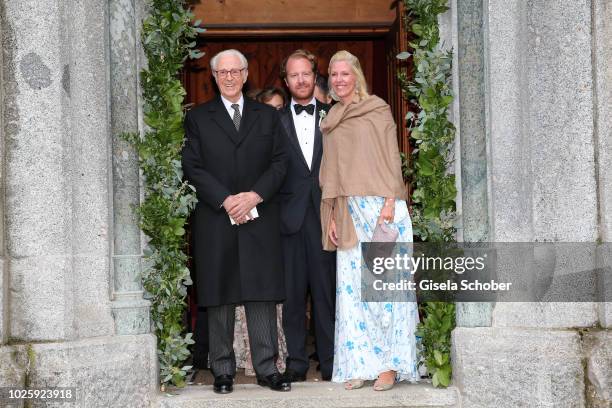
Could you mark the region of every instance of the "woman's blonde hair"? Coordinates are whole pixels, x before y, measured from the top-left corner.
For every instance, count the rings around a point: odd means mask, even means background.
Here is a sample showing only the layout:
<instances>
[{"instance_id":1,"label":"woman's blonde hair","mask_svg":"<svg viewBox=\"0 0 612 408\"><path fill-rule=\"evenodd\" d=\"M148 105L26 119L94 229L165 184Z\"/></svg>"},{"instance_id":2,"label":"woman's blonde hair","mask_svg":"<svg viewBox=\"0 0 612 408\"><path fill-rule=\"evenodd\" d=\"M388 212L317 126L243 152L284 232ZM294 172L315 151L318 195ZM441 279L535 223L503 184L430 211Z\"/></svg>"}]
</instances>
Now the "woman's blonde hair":
<instances>
[{"instance_id":1,"label":"woman's blonde hair","mask_svg":"<svg viewBox=\"0 0 612 408\"><path fill-rule=\"evenodd\" d=\"M331 76L331 70L332 66L335 62L344 61L348 63L356 77L356 85L355 90L361 102L369 96L367 83L358 58L346 50L342 50L335 53L330 60L328 67L330 96L338 102L340 99L335 92L331 84L332 77Z\"/></svg>"}]
</instances>

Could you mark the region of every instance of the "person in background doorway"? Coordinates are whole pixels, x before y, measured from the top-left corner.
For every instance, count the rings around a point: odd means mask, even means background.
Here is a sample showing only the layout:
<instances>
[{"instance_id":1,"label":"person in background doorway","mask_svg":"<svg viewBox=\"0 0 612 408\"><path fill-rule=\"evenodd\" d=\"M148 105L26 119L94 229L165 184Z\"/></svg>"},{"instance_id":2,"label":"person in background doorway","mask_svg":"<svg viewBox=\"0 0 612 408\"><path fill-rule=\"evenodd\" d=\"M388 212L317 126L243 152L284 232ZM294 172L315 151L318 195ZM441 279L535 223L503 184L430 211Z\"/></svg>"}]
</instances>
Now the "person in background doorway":
<instances>
[{"instance_id":1,"label":"person in background doorway","mask_svg":"<svg viewBox=\"0 0 612 408\"><path fill-rule=\"evenodd\" d=\"M287 100L287 95L282 88L274 87L268 87L259 92L256 96L256 100L274 107L275 109L280 110L286 106Z\"/></svg>"},{"instance_id":2,"label":"person in background doorway","mask_svg":"<svg viewBox=\"0 0 612 408\"><path fill-rule=\"evenodd\" d=\"M262 90L258 88L254 89L250 89L245 93L246 97L251 98L249 99L257 100L257 96Z\"/></svg>"},{"instance_id":3,"label":"person in background doorway","mask_svg":"<svg viewBox=\"0 0 612 408\"><path fill-rule=\"evenodd\" d=\"M325 75L318 75L315 84L315 88L314 95L316 99L330 105L332 104L333 100L331 97L329 92L328 79Z\"/></svg>"}]
</instances>

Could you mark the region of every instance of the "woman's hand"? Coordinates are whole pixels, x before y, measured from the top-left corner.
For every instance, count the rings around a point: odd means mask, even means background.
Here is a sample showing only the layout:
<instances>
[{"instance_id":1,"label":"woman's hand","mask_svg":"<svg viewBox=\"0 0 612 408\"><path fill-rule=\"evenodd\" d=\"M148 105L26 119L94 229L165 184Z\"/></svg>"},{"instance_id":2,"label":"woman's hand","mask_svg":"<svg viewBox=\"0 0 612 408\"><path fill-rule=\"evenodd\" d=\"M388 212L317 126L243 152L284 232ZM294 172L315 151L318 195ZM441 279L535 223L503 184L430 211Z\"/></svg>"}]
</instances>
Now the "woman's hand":
<instances>
[{"instance_id":1,"label":"woman's hand","mask_svg":"<svg viewBox=\"0 0 612 408\"><path fill-rule=\"evenodd\" d=\"M330 222L330 225L328 235L333 244L336 246L338 245L338 238L337 233L335 220L332 218Z\"/></svg>"},{"instance_id":2,"label":"woman's hand","mask_svg":"<svg viewBox=\"0 0 612 408\"><path fill-rule=\"evenodd\" d=\"M389 222L393 222L394 218L395 206L395 202L394 198L389 198L391 199L385 199L383 207L382 207L380 215L378 219L377 223L380 224L384 223L385 221Z\"/></svg>"}]
</instances>

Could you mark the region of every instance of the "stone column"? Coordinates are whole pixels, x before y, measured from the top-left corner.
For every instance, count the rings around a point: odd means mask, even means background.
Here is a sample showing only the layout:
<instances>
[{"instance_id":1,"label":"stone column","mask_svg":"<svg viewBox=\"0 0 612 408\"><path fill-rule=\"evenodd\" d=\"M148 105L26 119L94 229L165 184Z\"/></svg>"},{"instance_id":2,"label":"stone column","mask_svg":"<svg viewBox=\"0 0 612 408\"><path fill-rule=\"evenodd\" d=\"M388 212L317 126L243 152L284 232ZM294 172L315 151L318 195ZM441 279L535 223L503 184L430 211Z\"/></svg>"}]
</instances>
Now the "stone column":
<instances>
[{"instance_id":1,"label":"stone column","mask_svg":"<svg viewBox=\"0 0 612 408\"><path fill-rule=\"evenodd\" d=\"M610 165L612 158L612 4L606 0L594 0L592 9L593 39L592 59L594 80L594 142L596 151L595 162L598 185L599 215L598 219L599 229L599 238L604 242L612 242L612 169ZM612 329L612 282L609 274L601 284L609 301L597 304L599 325L605 329L599 332L589 333L584 339L586 359L587 381L586 393L587 403L593 406L612 406ZM612 258L609 250L602 254L597 254L608 260Z\"/></svg>"},{"instance_id":2,"label":"stone column","mask_svg":"<svg viewBox=\"0 0 612 408\"><path fill-rule=\"evenodd\" d=\"M7 62L13 60L13 52L12 45L15 41L13 32L7 22L7 14L4 2L0 0L0 41L2 52L0 56L0 244L0 381L0 387L6 387L23 388L25 384L25 365L22 358L16 357L16 351L14 347L6 345L9 339L9 277L8 262L6 262L5 229L5 185L6 181L5 168L5 163L7 132L13 129L6 125L12 122L9 118L14 117L14 106L10 102L10 98L6 95L11 93L14 82L7 82L7 78L11 77Z\"/></svg>"},{"instance_id":3,"label":"stone column","mask_svg":"<svg viewBox=\"0 0 612 408\"><path fill-rule=\"evenodd\" d=\"M462 236L458 239L467 242L480 242L489 240L489 201L487 165L488 145L487 128L486 71L485 58L484 13L482 0L456 0L451 3L455 8L452 12L456 17L457 22L456 75L454 79L459 111L453 115L459 119L458 133L460 146L461 204L461 214ZM456 306L457 325L467 327L490 326L492 305L488 303L459 303Z\"/></svg>"},{"instance_id":4,"label":"stone column","mask_svg":"<svg viewBox=\"0 0 612 408\"><path fill-rule=\"evenodd\" d=\"M597 149L593 141L594 119L591 1L549 0L525 2L489 0L489 42L491 51L490 70L492 89L491 98L493 166L493 204L495 241L528 241L595 242L598 234L598 202L594 160ZM499 303L493 315L494 325L525 327L588 327L597 324L596 306L590 303L528 304ZM596 261L585 254L585 265L594 265ZM509 33L508 27L517 27Z\"/></svg>"},{"instance_id":5,"label":"stone column","mask_svg":"<svg viewBox=\"0 0 612 408\"><path fill-rule=\"evenodd\" d=\"M600 239L604 242L612 242L612 169L609 165L612 161L612 4L605 0L595 0L593 7L593 42L594 48L592 53L594 70L595 127L594 138L597 155L595 161L598 179L599 217ZM612 302L598 304L599 320L602 327L612 329ZM612 288L612 282L605 282L607 288Z\"/></svg>"},{"instance_id":6,"label":"stone column","mask_svg":"<svg viewBox=\"0 0 612 408\"><path fill-rule=\"evenodd\" d=\"M3 71L3 54L6 50L5 43L2 36L3 32L4 8L0 2L0 43L2 46L3 53L0 53L0 170L0 199L0 345L6 343L8 336L7 328L8 316L8 272L6 269L5 257L4 222L5 217L4 210L4 194L5 176L4 172L5 140L6 140L3 122L5 107L7 102L4 97Z\"/></svg>"},{"instance_id":7,"label":"stone column","mask_svg":"<svg viewBox=\"0 0 612 408\"><path fill-rule=\"evenodd\" d=\"M150 332L149 315L149 302L143 299L143 290L140 282L141 260L141 250L140 231L137 217L133 209L140 203L139 176L139 169L136 151L121 137L125 132L135 133L139 132L138 113L138 76L137 49L138 41L136 23L136 12L133 0L109 0L110 18L110 55L111 117L113 176L113 213L114 229L113 252L113 313L117 334L135 334Z\"/></svg>"},{"instance_id":8,"label":"stone column","mask_svg":"<svg viewBox=\"0 0 612 408\"><path fill-rule=\"evenodd\" d=\"M66 129L70 124L69 97L62 76L68 61L64 44L65 38L61 29L67 23L63 18L62 1L39 2L33 1L14 2L8 1L4 3L6 17L3 27L5 41L10 40L5 58L4 97L11 101L5 104L4 123L6 142L6 225L7 251L10 258L10 339L22 341L44 341L67 340L75 336L74 319L74 291L72 245L72 213L73 209L70 182L71 174L70 167L71 153L70 136ZM44 16L33 25L32 16Z\"/></svg>"},{"instance_id":9,"label":"stone column","mask_svg":"<svg viewBox=\"0 0 612 408\"><path fill-rule=\"evenodd\" d=\"M89 21L91 15L104 15L104 5L94 2L77 2L73 5L58 1L47 4L26 1L5 3L5 75L3 79L5 96L4 128L6 132L6 224L7 250L10 262L10 339L21 341L52 341L113 334L108 287L109 220L108 205L108 149L106 67L92 61L105 60L104 36L86 36L87 30L103 32L104 20ZM31 24L32 16L44 16L38 24Z\"/></svg>"},{"instance_id":10,"label":"stone column","mask_svg":"<svg viewBox=\"0 0 612 408\"><path fill-rule=\"evenodd\" d=\"M3 88L5 96L4 128L6 132L6 245L10 263L10 339L21 341L47 341L106 335L113 333L108 286L109 276L108 145L106 69L104 64L94 63L105 59L105 37L86 34L103 31L105 21L90 16L105 16L103 3L91 1L72 4L58 2L42 5L37 2L6 2L4 27L5 49ZM32 16L45 16L40 23L31 24Z\"/></svg>"},{"instance_id":11,"label":"stone column","mask_svg":"<svg viewBox=\"0 0 612 408\"><path fill-rule=\"evenodd\" d=\"M453 104L449 109L448 114L449 120L455 125L455 138L454 159L453 166L448 170L455 175L455 185L457 190L456 203L456 239L460 241L463 240L462 188L461 181L461 122L459 97L460 93L459 80L459 60L458 53L457 0L448 0L449 11L440 15L438 21L440 33L441 45L443 49L452 52L452 90L454 97Z\"/></svg>"},{"instance_id":12,"label":"stone column","mask_svg":"<svg viewBox=\"0 0 612 408\"><path fill-rule=\"evenodd\" d=\"M107 66L102 62L107 60L107 53L105 33L106 21L99 17L106 15L106 2L99 0L64 0L61 4L64 19L63 23L62 66L57 79L61 83L65 105L63 110L66 122L66 142L70 158L66 165L69 170L69 177L66 182L72 208L70 237L73 256L72 265L73 270L72 281L74 297L74 338L83 338L114 335L109 292L110 280L109 275L110 265L111 221L109 211L110 191L109 157L110 151L108 101L108 79Z\"/></svg>"}]
</instances>

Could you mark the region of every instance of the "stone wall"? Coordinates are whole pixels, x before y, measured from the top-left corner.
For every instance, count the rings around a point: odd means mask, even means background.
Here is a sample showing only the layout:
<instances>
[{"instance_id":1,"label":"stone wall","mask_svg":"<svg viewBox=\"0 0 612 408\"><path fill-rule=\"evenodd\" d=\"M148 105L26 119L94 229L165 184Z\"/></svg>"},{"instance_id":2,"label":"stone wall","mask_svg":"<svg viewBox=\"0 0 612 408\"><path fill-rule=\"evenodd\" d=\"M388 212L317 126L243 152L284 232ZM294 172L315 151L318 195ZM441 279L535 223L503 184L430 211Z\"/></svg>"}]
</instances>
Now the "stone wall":
<instances>
[{"instance_id":1,"label":"stone wall","mask_svg":"<svg viewBox=\"0 0 612 408\"><path fill-rule=\"evenodd\" d=\"M138 72L140 57L137 42L138 22L135 7L142 11L142 2L93 0L11 1L0 0L0 29L3 53L1 58L0 95L2 99L0 158L4 159L0 181L0 213L4 221L0 226L0 385L29 386L74 386L78 388L78 406L107 407L119 401L121 406L148 406L157 388L158 378L155 339L149 332L148 302L144 301L139 279L141 254L140 233L132 209L140 197L138 168L134 152L120 140L121 131L139 132Z\"/></svg>"},{"instance_id":2,"label":"stone wall","mask_svg":"<svg viewBox=\"0 0 612 408\"><path fill-rule=\"evenodd\" d=\"M610 190L609 157L611 153L610 88L612 77L609 65L612 40L609 24L612 16L610 2L582 0L490 0L486 1L456 0L446 18L456 18L457 31L445 35L456 36L458 69L454 79L459 93L459 104L454 115L460 115L463 229L461 238L471 242L483 236L494 242L520 242L543 241L582 242L608 241L610 212L606 207ZM458 327L453 334L454 381L460 388L465 406L580 406L612 403L605 389L611 378L603 373L612 371L612 362L609 357L609 331L598 332L597 326L609 327L610 304L582 303L498 303L489 308L484 305L458 304ZM573 272L603 255L585 252L580 259L567 260L565 270ZM479 144L477 157L486 156L485 183L469 174L474 171L473 153ZM479 219L488 227L487 234L471 234L466 219ZM484 192L488 206L468 206L469 194L479 198ZM474 127L481 116L484 122ZM478 190L470 194L466 187Z\"/></svg>"}]
</instances>

